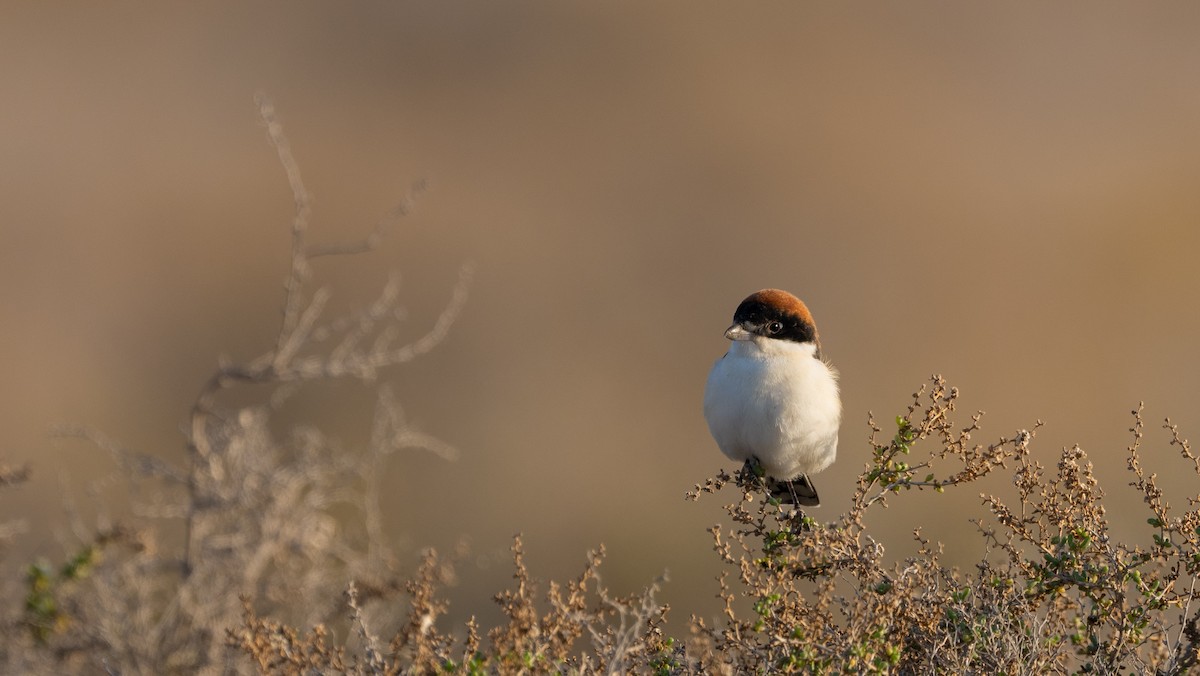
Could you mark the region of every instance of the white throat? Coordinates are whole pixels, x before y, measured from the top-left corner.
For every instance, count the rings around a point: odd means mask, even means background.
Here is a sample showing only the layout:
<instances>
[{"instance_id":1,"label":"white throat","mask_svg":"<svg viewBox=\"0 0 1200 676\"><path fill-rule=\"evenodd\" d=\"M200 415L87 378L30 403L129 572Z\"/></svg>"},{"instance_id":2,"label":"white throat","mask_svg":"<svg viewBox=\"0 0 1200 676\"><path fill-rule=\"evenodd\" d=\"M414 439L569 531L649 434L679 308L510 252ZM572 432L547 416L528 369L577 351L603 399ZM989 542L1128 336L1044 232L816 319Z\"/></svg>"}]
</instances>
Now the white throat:
<instances>
[{"instance_id":1,"label":"white throat","mask_svg":"<svg viewBox=\"0 0 1200 676\"><path fill-rule=\"evenodd\" d=\"M728 352L730 356L755 359L803 357L813 359L818 351L815 343L809 342L801 343L789 340L774 339L761 336L755 336L750 340L733 340Z\"/></svg>"}]
</instances>

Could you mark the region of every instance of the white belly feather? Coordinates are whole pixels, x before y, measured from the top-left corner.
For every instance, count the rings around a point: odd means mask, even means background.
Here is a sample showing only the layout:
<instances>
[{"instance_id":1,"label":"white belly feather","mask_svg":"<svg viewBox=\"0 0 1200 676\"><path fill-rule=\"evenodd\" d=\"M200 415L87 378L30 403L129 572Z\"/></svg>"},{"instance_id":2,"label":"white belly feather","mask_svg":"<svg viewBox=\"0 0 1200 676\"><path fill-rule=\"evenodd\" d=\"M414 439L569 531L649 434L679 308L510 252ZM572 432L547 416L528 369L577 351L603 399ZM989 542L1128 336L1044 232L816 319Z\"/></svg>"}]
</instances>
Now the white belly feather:
<instances>
[{"instance_id":1,"label":"white belly feather","mask_svg":"<svg viewBox=\"0 0 1200 676\"><path fill-rule=\"evenodd\" d=\"M835 373L826 363L814 357L814 345L772 340L757 339L733 342L728 353L716 362L709 376L705 392L704 413L713 437L724 454L740 462L756 456L769 477L784 480L817 472L829 466L835 460L841 409Z\"/></svg>"}]
</instances>

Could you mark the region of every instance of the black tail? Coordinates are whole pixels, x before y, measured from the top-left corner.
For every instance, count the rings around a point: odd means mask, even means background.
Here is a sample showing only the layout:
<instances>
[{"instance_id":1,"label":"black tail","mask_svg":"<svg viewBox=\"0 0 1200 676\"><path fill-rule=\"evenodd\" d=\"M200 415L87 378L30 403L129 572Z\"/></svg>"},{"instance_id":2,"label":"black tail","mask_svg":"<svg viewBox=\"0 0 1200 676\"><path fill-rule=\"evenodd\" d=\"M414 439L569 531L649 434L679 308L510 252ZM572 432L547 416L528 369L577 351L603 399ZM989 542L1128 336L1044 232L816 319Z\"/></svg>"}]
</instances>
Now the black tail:
<instances>
[{"instance_id":1,"label":"black tail","mask_svg":"<svg viewBox=\"0 0 1200 676\"><path fill-rule=\"evenodd\" d=\"M767 487L771 495L782 503L806 506L819 506L820 502L817 491L809 478L805 473L796 478L786 481L777 480L772 478L767 478Z\"/></svg>"}]
</instances>

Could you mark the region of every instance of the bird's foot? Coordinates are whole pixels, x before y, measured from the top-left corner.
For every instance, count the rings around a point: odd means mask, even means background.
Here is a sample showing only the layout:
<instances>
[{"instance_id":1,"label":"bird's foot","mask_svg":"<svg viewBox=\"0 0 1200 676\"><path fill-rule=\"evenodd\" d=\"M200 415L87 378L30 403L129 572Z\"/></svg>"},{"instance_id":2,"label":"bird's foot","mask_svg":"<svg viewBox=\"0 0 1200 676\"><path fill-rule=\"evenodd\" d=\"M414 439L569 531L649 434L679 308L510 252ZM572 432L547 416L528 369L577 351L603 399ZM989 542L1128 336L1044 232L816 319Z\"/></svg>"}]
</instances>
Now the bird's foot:
<instances>
[{"instance_id":1,"label":"bird's foot","mask_svg":"<svg viewBox=\"0 0 1200 676\"><path fill-rule=\"evenodd\" d=\"M773 498L771 487L772 480L766 476L765 470L757 458L751 457L745 461L739 473L738 480L738 484L745 490L756 489L765 493L768 499Z\"/></svg>"},{"instance_id":2,"label":"bird's foot","mask_svg":"<svg viewBox=\"0 0 1200 676\"><path fill-rule=\"evenodd\" d=\"M747 478L751 478L764 479L766 474L765 470L759 460L755 457L751 457L745 461L742 470L742 472L746 474Z\"/></svg>"}]
</instances>

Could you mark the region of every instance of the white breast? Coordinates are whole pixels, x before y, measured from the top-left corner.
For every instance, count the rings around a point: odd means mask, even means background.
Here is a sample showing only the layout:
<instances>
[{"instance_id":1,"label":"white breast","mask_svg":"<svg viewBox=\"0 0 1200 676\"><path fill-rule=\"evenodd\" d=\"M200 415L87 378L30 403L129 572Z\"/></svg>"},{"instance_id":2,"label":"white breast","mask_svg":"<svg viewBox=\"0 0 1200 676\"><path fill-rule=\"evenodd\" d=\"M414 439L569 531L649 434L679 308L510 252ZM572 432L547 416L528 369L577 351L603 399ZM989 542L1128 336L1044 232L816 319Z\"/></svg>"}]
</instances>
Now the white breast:
<instances>
[{"instance_id":1,"label":"white breast","mask_svg":"<svg viewBox=\"0 0 1200 676\"><path fill-rule=\"evenodd\" d=\"M829 466L835 460L841 409L835 373L826 363L814 357L816 347L812 344L756 337L752 340L733 341L728 353L716 362L709 376L705 391L704 414L713 437L724 454L740 462L756 456L769 476L783 480L817 472Z\"/></svg>"}]
</instances>

